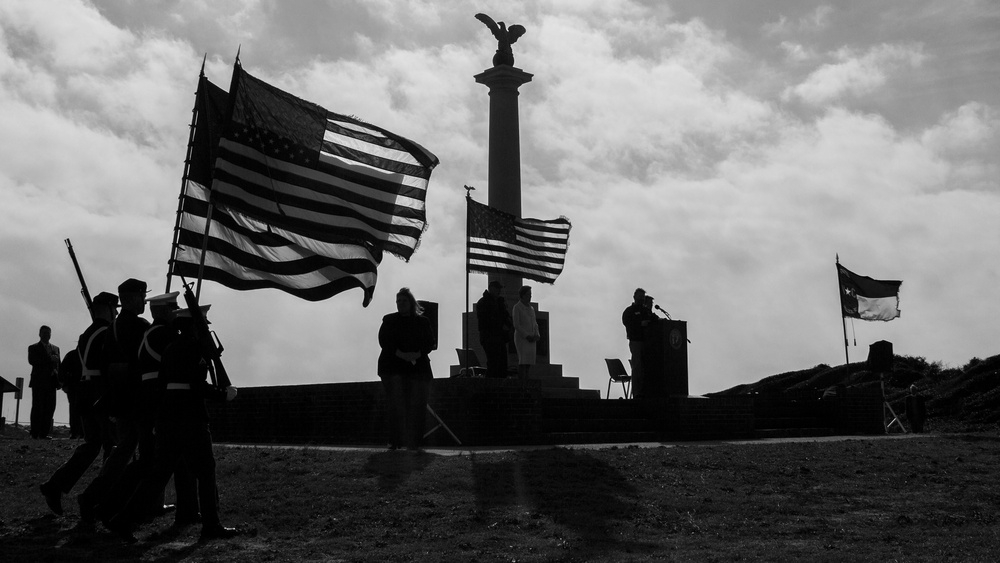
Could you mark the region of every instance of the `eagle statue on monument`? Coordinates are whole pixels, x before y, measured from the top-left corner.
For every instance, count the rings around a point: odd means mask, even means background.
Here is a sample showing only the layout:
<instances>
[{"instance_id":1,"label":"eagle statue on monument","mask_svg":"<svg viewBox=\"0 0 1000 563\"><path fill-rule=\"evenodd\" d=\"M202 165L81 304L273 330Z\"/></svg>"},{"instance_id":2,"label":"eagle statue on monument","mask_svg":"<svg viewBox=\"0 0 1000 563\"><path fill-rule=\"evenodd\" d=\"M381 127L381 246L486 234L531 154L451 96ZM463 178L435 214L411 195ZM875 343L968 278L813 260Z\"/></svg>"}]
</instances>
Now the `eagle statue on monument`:
<instances>
[{"instance_id":1,"label":"eagle statue on monument","mask_svg":"<svg viewBox=\"0 0 1000 563\"><path fill-rule=\"evenodd\" d=\"M526 31L524 27L518 24L512 25L508 28L503 21L497 23L489 16L483 13L479 13L474 16L486 25L491 31L498 42L497 50L493 58L493 66L508 65L513 66L514 60L511 45L517 41Z\"/></svg>"}]
</instances>

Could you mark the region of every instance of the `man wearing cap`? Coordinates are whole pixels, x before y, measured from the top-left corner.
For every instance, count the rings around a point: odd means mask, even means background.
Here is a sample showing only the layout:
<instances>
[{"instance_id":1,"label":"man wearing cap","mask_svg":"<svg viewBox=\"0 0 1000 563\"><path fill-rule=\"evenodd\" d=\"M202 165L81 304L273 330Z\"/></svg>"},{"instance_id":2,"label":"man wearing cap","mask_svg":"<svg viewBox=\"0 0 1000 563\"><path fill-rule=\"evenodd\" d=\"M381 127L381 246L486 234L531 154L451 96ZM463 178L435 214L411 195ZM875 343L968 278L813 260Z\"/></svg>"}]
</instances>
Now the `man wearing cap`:
<instances>
[{"instance_id":1,"label":"man wearing cap","mask_svg":"<svg viewBox=\"0 0 1000 563\"><path fill-rule=\"evenodd\" d=\"M481 299L477 301L476 311L480 342L485 351L487 366L487 376L491 378L505 378L507 374L507 344L510 338L513 323L502 294L503 285L497 280L491 280Z\"/></svg>"},{"instance_id":2,"label":"man wearing cap","mask_svg":"<svg viewBox=\"0 0 1000 563\"><path fill-rule=\"evenodd\" d=\"M135 453L139 439L137 420L139 406L138 395L140 379L138 363L138 354L142 339L151 323L140 316L145 312L146 282L131 278L119 285L118 290L121 301L121 311L110 327L110 334L106 343L108 387L101 401L107 413L115 421L116 443L111 455L105 460L100 473L78 497L81 520L87 525L94 521L96 507L103 501L113 485L121 476L126 466Z\"/></svg>"},{"instance_id":3,"label":"man wearing cap","mask_svg":"<svg viewBox=\"0 0 1000 563\"><path fill-rule=\"evenodd\" d=\"M235 398L236 388L221 390L208 382L208 362L198 340L193 320L188 310L177 311L173 325L181 334L164 350L159 377L165 388L155 422L156 442L155 464L150 474L140 484L138 489L120 513L109 521L108 527L129 543L136 541L133 530L141 518L142 507L148 503L148 499L164 488L178 463L184 463L196 479L202 517L201 540L233 537L239 533L236 529L224 527L220 522L217 487L208 413L204 403L205 399L223 400Z\"/></svg>"},{"instance_id":4,"label":"man wearing cap","mask_svg":"<svg viewBox=\"0 0 1000 563\"><path fill-rule=\"evenodd\" d=\"M107 387L105 345L110 333L110 327L116 316L118 299L114 294L102 292L93 298L91 311L93 322L79 337L77 349L82 366L79 391L81 410L80 415L83 421L84 443L78 446L70 457L40 488L48 506L54 513L62 515L61 495L69 492L89 467L103 447L107 458L112 447L112 430L106 415L94 406Z\"/></svg>"}]
</instances>

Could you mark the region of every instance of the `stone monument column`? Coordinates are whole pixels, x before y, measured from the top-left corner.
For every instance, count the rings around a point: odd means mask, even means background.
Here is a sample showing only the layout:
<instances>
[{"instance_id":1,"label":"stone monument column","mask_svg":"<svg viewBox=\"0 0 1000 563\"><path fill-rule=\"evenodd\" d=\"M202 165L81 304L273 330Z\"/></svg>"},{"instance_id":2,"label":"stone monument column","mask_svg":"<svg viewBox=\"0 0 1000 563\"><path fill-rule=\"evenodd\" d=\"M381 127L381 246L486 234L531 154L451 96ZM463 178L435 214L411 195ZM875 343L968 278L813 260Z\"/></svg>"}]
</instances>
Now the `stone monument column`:
<instances>
[{"instance_id":1,"label":"stone monument column","mask_svg":"<svg viewBox=\"0 0 1000 563\"><path fill-rule=\"evenodd\" d=\"M488 206L521 218L521 191L518 92L519 87L532 79L532 75L510 65L502 65L493 67L474 77L477 82L488 87L490 99L488 159ZM504 286L504 298L510 306L518 300L518 291L522 284L522 277L512 274L489 274L488 281L499 280Z\"/></svg>"}]
</instances>

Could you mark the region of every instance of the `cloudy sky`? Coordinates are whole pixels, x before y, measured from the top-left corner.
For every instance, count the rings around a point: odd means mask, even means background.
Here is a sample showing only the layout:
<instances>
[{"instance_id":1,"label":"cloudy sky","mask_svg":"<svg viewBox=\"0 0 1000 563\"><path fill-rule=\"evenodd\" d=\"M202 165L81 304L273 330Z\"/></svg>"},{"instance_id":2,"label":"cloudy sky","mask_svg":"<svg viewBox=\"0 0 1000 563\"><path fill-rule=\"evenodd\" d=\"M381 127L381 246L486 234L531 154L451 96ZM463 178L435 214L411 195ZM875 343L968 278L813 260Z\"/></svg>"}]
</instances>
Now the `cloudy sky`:
<instances>
[{"instance_id":1,"label":"cloudy sky","mask_svg":"<svg viewBox=\"0 0 1000 563\"><path fill-rule=\"evenodd\" d=\"M335 112L352 114L418 141L441 158L426 198L430 228L410 263L386 256L373 303L363 309L360 289L314 304L271 290L239 293L207 281L202 293L226 347L226 363L237 386L376 380L377 330L401 285L440 305L440 349L431 356L437 377L446 377L460 343L464 307L464 184L474 185L480 202L487 201L488 95L472 77L490 66L496 43L475 12L528 28L514 47L516 66L535 75L520 91L523 215L542 219L566 215L574 224L567 264L555 286L535 285L534 298L551 316L553 361L589 389L607 388L603 358L629 356L619 315L641 285L675 318L688 321L691 392L713 392L780 372L845 361L834 259L863 276L903 280L899 320L848 323L851 360L863 359L874 340L893 341L896 352L956 366L1000 351L1000 5L992 0L890 0L879 2L624 0L482 1L369 1L185 0L150 2L6 0L0 4L0 310L0 377L28 376L26 349L46 323L65 352L89 322L63 239L71 237L92 293L113 289L128 276L147 280L154 291L163 290L197 76L204 55L208 78L227 87L238 47L244 67L256 76ZM474 275L473 300L484 290L486 276ZM6 394L2 413L12 422L15 402ZM55 419L65 421L64 396Z\"/></svg>"}]
</instances>

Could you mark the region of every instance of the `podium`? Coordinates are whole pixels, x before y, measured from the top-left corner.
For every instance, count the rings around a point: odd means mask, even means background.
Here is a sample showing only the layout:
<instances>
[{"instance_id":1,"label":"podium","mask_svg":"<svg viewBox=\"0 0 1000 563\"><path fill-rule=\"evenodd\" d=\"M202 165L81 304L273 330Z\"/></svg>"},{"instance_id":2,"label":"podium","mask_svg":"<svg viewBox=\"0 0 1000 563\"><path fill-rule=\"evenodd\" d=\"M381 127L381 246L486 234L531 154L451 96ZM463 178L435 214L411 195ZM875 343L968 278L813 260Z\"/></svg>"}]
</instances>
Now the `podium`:
<instances>
[{"instance_id":1,"label":"podium","mask_svg":"<svg viewBox=\"0 0 1000 563\"><path fill-rule=\"evenodd\" d=\"M643 360L642 391L634 398L639 399L689 395L686 321L681 321L666 319L656 319L645 328L642 356Z\"/></svg>"}]
</instances>

